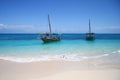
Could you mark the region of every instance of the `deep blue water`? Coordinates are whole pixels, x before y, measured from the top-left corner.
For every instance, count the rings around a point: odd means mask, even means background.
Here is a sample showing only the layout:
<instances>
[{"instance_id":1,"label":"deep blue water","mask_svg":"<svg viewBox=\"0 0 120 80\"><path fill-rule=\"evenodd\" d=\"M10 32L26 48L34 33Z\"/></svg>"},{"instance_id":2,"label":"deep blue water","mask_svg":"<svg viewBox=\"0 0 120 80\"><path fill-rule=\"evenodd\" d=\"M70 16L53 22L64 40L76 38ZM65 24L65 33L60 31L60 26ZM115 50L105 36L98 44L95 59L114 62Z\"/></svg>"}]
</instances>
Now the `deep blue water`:
<instances>
[{"instance_id":1,"label":"deep blue water","mask_svg":"<svg viewBox=\"0 0 120 80\"><path fill-rule=\"evenodd\" d=\"M39 39L39 36L41 35L37 34L0 34L0 40L35 40ZM62 39L65 40L72 40L81 39L85 39L86 35L87 34L62 34ZM95 34L96 39L120 39L120 34Z\"/></svg>"}]
</instances>

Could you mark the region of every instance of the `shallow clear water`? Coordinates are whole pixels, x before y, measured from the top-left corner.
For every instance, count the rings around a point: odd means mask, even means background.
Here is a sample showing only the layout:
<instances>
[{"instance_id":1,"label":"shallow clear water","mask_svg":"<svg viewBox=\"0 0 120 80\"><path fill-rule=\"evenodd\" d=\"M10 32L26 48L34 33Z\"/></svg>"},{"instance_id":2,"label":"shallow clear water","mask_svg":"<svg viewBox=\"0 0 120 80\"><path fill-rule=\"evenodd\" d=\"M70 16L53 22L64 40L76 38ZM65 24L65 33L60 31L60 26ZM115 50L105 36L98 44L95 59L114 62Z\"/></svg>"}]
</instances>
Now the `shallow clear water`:
<instances>
[{"instance_id":1,"label":"shallow clear water","mask_svg":"<svg viewBox=\"0 0 120 80\"><path fill-rule=\"evenodd\" d=\"M8 38L4 40L1 37L0 44L0 59L8 60L12 61L21 62L41 61L42 60L62 60L75 61L79 61L84 59L93 58L102 58L102 57L112 61L117 62L119 63L120 57L120 39L97 39L94 41L87 41L83 39L74 39L73 40L74 36L72 36L72 40L69 36L70 39L66 39L66 38L58 42L56 42L44 44L41 40L37 39L26 39L22 37L20 39L13 36L12 38L16 38L14 39L8 39L9 37ZM26 35L29 36L30 38L30 35ZM68 35L70 36L72 35ZM68 36L66 37L68 38Z\"/></svg>"}]
</instances>

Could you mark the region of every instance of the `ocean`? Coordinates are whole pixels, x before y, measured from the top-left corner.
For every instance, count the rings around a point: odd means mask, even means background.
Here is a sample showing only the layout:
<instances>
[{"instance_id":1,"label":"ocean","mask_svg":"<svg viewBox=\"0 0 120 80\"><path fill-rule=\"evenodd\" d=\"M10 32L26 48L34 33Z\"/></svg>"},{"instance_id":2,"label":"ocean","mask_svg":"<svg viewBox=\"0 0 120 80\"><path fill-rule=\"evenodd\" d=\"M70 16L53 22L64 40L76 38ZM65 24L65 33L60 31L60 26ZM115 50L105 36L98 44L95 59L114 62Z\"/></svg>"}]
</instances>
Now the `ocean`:
<instances>
[{"instance_id":1,"label":"ocean","mask_svg":"<svg viewBox=\"0 0 120 80\"><path fill-rule=\"evenodd\" d=\"M17 62L35 62L42 61L57 60L74 61L82 61L88 59L92 59L99 60L102 62L106 62L111 63L120 64L120 34L96 34L96 40L92 41L86 41L85 38L86 35L84 34L74 34L70 33L72 34L62 34L62 40L58 42L47 43L43 43L39 38L40 35L38 34L0 34L0 58L1 60L5 60Z\"/></svg>"}]
</instances>

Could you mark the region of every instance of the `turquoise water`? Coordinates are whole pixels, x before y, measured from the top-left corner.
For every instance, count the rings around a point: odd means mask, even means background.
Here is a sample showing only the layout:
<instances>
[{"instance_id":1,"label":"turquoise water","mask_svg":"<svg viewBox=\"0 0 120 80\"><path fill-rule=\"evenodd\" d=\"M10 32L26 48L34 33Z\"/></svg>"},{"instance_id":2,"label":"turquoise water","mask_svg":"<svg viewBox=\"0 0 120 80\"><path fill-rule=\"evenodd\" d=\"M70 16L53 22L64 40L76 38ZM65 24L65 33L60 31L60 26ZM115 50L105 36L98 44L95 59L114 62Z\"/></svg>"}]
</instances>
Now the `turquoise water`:
<instances>
[{"instance_id":1,"label":"turquoise water","mask_svg":"<svg viewBox=\"0 0 120 80\"><path fill-rule=\"evenodd\" d=\"M30 62L34 61L49 60L60 60L75 61L79 61L84 59L93 58L99 58L103 57L105 58L113 61L119 63L120 59L120 41L119 39L115 40L109 39L97 39L94 41L87 41L82 39L70 40L66 40L64 39L59 42L56 42L45 44L40 40L34 39L32 40L0 40L0 59L8 60L12 61L21 62Z\"/></svg>"}]
</instances>

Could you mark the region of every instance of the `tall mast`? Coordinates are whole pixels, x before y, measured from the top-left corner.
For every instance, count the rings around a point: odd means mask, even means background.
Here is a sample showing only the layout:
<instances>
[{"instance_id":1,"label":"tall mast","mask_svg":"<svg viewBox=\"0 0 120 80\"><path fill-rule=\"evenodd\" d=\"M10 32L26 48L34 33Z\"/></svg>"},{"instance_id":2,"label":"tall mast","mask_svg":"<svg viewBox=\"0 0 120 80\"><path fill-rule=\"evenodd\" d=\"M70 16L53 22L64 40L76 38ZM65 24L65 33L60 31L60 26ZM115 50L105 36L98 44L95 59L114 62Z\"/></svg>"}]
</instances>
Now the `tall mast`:
<instances>
[{"instance_id":1,"label":"tall mast","mask_svg":"<svg viewBox=\"0 0 120 80\"><path fill-rule=\"evenodd\" d=\"M48 18L49 26L50 33L50 37L52 37L52 33L51 29L50 18L48 14Z\"/></svg>"},{"instance_id":2,"label":"tall mast","mask_svg":"<svg viewBox=\"0 0 120 80\"><path fill-rule=\"evenodd\" d=\"M90 18L89 21L89 33L91 33L91 29Z\"/></svg>"}]
</instances>

